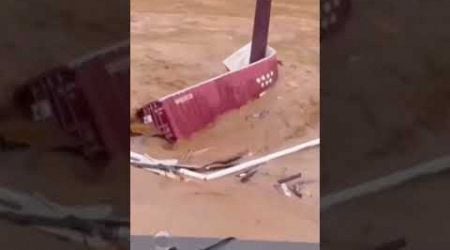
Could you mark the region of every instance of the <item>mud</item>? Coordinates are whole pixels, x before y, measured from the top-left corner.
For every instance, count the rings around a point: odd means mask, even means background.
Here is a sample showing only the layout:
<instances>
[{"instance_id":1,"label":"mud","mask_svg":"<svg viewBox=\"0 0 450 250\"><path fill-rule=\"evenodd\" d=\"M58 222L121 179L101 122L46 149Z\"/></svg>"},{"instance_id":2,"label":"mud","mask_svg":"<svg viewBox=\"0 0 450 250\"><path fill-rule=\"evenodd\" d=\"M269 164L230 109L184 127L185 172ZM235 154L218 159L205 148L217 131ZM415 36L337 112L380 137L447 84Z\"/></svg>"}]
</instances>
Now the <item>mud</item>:
<instances>
[{"instance_id":1,"label":"mud","mask_svg":"<svg viewBox=\"0 0 450 250\"><path fill-rule=\"evenodd\" d=\"M180 183L165 179L139 169L131 168L131 191L132 235L152 235L161 230L166 230L176 236L219 237L233 236L244 239L319 242L319 150L316 148L265 164L249 182L244 184L232 176L213 183ZM188 163L201 164L230 157L242 152L248 153L247 159L288 147L318 137L319 131L319 1L313 0L291 1L274 1L269 43L271 47L275 48L282 63L278 85L262 98L240 109L226 114L209 127L195 134L192 139L172 145L148 135L156 132L148 128L147 136L133 137L130 147L135 151L149 154L157 158L176 158ZM132 51L131 113L146 103L224 72L225 68L220 61L251 40L251 35L255 1L208 1L204 0L188 1L150 1L132 0L131 5L131 37ZM306 193L311 194L302 199L284 197L273 188L277 179L300 171L304 173Z\"/></svg>"}]
</instances>

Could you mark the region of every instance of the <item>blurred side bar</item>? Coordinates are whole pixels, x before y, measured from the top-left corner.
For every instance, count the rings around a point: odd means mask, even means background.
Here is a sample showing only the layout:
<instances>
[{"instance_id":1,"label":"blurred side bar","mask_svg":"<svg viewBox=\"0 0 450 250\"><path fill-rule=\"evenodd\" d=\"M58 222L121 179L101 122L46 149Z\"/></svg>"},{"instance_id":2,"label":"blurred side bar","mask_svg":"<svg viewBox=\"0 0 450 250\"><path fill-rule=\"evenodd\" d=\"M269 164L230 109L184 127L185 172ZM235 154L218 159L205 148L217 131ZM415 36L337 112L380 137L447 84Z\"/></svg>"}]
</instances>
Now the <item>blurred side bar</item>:
<instances>
[{"instance_id":1,"label":"blurred side bar","mask_svg":"<svg viewBox=\"0 0 450 250\"><path fill-rule=\"evenodd\" d=\"M123 121L129 117L128 105L129 91L129 42L122 42L112 46L102 49L80 59L47 71L27 81L17 89L15 94L16 104L24 109L26 113L36 121L55 119L63 130L79 139L87 156L95 156L99 154L110 154L128 151L129 143L129 129Z\"/></svg>"}]
</instances>

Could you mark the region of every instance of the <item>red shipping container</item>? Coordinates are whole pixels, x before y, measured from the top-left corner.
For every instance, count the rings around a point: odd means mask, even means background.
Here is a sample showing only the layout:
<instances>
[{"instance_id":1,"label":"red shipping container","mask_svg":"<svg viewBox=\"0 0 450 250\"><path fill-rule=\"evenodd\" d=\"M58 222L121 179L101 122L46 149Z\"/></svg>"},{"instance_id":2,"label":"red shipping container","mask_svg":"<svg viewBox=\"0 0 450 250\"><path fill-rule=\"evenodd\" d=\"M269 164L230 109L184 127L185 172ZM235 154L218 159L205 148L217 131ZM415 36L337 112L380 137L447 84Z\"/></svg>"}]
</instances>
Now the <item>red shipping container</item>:
<instances>
[{"instance_id":1,"label":"red shipping container","mask_svg":"<svg viewBox=\"0 0 450 250\"><path fill-rule=\"evenodd\" d=\"M129 145L129 127L126 121L129 117L129 78L130 74L129 65L129 42L127 41L98 51L73 62L48 71L26 82L16 93L20 106L31 107L33 117L37 120L44 120L53 117L58 121L62 129L81 139L85 147L86 152L98 152L115 153L128 151Z\"/></svg>"},{"instance_id":2,"label":"red shipping container","mask_svg":"<svg viewBox=\"0 0 450 250\"><path fill-rule=\"evenodd\" d=\"M129 46L120 46L92 58L78 67L77 83L80 88L90 112L94 124L99 133L99 137L107 151L111 153L118 152L126 152L129 148L129 123L125 121L129 120L129 79L130 75L129 62Z\"/></svg>"},{"instance_id":3,"label":"red shipping container","mask_svg":"<svg viewBox=\"0 0 450 250\"><path fill-rule=\"evenodd\" d=\"M228 111L239 108L250 101L260 97L263 93L275 83L278 77L278 63L275 50L269 48L267 57L259 61L248 65L249 49L249 45L247 45L227 59L225 63L231 71L224 74L175 93L144 106L139 113L142 120L146 123L152 122L156 127L165 137L169 141L174 142L180 139L188 138L194 133L211 123L218 117Z\"/></svg>"}]
</instances>

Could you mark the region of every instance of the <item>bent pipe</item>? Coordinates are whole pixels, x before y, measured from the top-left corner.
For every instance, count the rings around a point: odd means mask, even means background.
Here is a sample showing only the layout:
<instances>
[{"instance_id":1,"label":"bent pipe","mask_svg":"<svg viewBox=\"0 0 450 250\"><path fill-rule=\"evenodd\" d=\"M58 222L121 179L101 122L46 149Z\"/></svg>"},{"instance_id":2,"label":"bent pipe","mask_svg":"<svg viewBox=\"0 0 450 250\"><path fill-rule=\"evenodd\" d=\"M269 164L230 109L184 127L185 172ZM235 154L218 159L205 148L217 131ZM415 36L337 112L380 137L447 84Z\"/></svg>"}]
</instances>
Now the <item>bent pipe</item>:
<instances>
[{"instance_id":1,"label":"bent pipe","mask_svg":"<svg viewBox=\"0 0 450 250\"><path fill-rule=\"evenodd\" d=\"M205 181L209 181L214 180L230 175L242 172L253 167L272 160L288 155L293 153L320 145L320 138L304 143L300 144L262 157L242 163L232 167L225 169L216 171L208 174L200 173L190 170L182 168L175 171L181 175L189 178L194 179ZM145 157L139 155L133 152L130 152L131 156L137 159L139 158L141 162L146 162Z\"/></svg>"}]
</instances>

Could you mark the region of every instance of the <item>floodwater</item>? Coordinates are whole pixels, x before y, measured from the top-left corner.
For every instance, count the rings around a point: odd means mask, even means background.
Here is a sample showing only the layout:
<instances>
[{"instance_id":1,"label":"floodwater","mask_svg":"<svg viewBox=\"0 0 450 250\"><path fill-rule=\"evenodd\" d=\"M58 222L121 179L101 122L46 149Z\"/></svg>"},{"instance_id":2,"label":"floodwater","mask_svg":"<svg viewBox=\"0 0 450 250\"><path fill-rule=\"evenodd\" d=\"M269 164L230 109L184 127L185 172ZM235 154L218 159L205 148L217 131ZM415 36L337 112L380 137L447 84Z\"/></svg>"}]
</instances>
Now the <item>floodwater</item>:
<instances>
[{"instance_id":1,"label":"floodwater","mask_svg":"<svg viewBox=\"0 0 450 250\"><path fill-rule=\"evenodd\" d=\"M233 176L209 183L192 182L179 182L154 175L141 169L131 168L131 213L132 235L152 235L163 230L177 236L218 237L232 236L243 239L319 242L319 148L314 148L265 164L249 183L242 184ZM190 140L171 145L149 135L155 132L151 128L143 129L146 135L132 138L131 148L137 152L147 153L156 158L176 158L186 163L199 164L230 157L240 153L246 153L248 158L260 156L319 137L319 0L281 0L274 1L269 43L278 53L278 57L282 62L278 84L260 99L238 110L227 113L210 126L194 135ZM132 0L131 5L131 112L151 101L224 72L225 68L221 63L224 58L251 40L251 36L255 1L214 1L198 0L194 1ZM303 173L305 194L302 199L281 195L273 186L278 179L299 172ZM134 122L132 126L140 126Z\"/></svg>"}]
</instances>

